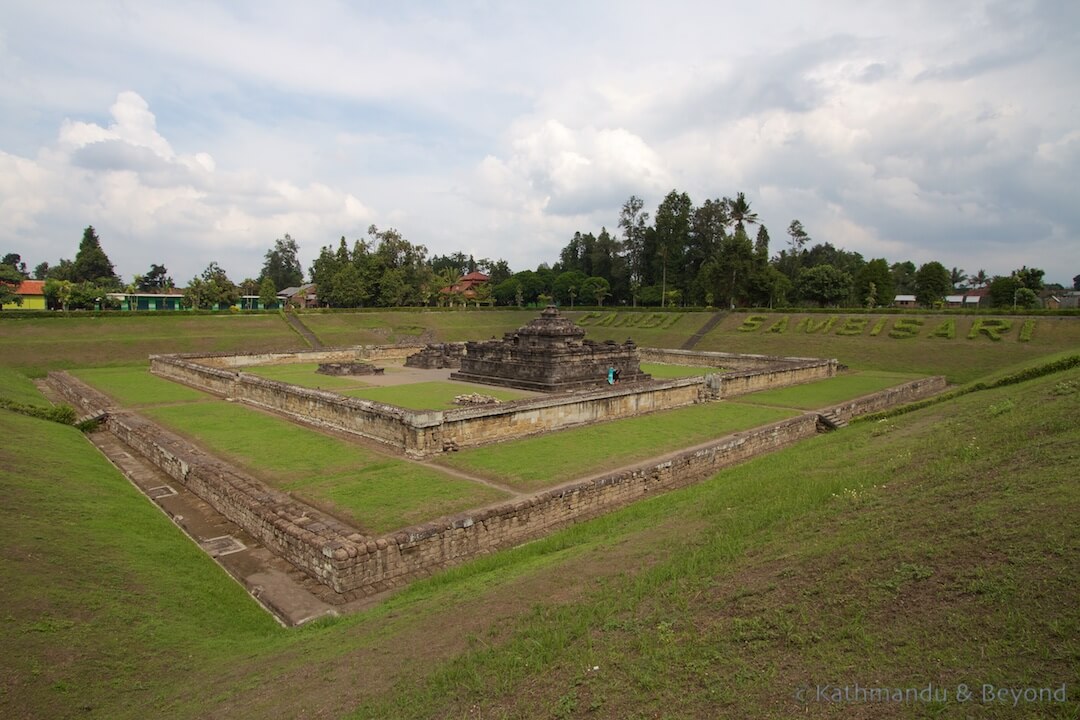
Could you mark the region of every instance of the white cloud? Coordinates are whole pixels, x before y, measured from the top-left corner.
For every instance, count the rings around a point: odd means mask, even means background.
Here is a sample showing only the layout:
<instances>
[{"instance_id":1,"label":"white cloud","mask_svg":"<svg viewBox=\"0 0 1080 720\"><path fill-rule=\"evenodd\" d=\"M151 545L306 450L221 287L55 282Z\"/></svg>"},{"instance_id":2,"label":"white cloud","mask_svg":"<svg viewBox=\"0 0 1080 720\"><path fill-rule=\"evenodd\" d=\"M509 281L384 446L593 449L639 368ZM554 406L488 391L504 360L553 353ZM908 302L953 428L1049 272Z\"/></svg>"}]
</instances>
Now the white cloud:
<instances>
[{"instance_id":1,"label":"white cloud","mask_svg":"<svg viewBox=\"0 0 1080 720\"><path fill-rule=\"evenodd\" d=\"M164 261L179 279L216 260L237 276L257 273L265 250L287 231L299 240L305 264L321 245L362 235L368 224L392 225L434 253L465 252L508 259L517 270L553 260L574 232L614 228L621 203L632 193L644 198L650 212L671 188L688 192L695 202L745 191L776 239L796 216L815 238L871 255L986 266L989 272L1008 272L1013 258L1073 276L1080 234L1080 208L1070 195L1080 177L1080 146L1073 99L1080 93L1079 4L1035 1L943 4L842 2L821 8L790 0L767 0L740 9L737 19L723 3L671 2L662 13L644 2L353 5L327 0L301 5L275 0L252 6L208 0L182 6L157 0L108 7L77 2L12 0L0 39L0 99L10 111L0 115L0 246L48 262L73 255L82 228L92 222L126 277Z\"/></svg>"},{"instance_id":2,"label":"white cloud","mask_svg":"<svg viewBox=\"0 0 1080 720\"><path fill-rule=\"evenodd\" d=\"M289 181L258 176L244 170L220 171L209 153L177 154L156 129L156 118L143 98L131 91L121 92L111 110L113 121L107 127L80 121L64 121L55 144L32 159L0 154L0 186L4 191L0 211L0 224L6 246L18 247L20 238L37 237L33 251L49 261L73 256L82 226L95 224L105 248L124 277L143 271L151 262L166 263L178 281L194 275L213 259L238 276L256 273L261 262L259 252L288 231L298 237L308 258L312 260L320 245L343 228L365 227L375 214L355 196L320 183L297 184ZM22 248L28 258L31 248Z\"/></svg>"}]
</instances>

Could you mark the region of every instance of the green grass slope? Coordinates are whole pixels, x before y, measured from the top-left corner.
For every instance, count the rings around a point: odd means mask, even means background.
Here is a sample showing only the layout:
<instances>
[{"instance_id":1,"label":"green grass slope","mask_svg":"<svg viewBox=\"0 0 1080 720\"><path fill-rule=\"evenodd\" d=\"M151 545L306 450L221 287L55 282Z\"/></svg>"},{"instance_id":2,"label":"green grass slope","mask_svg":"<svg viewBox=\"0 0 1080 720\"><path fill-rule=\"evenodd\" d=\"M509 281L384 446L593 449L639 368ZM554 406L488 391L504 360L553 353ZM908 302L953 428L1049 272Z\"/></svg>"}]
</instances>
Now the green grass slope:
<instances>
[{"instance_id":1,"label":"green grass slope","mask_svg":"<svg viewBox=\"0 0 1080 720\"><path fill-rule=\"evenodd\" d=\"M289 350L308 349L307 343L294 332L280 316L271 314L249 315L240 314L202 315L171 314L130 316L119 314L114 315L0 319L0 361L5 366L19 368L41 374L48 370L93 366L121 365L146 362L148 355L156 353Z\"/></svg>"},{"instance_id":2,"label":"green grass slope","mask_svg":"<svg viewBox=\"0 0 1080 720\"><path fill-rule=\"evenodd\" d=\"M728 316L696 345L696 350L835 358L853 368L945 376L953 383L968 382L999 368L1027 361L1055 352L1080 349L1080 316L1054 316L995 318L984 316L938 315L875 315L778 313L757 315L739 311ZM1009 329L997 333L996 341L987 332L971 331L976 322L1006 322ZM1030 339L1022 340L1023 325L1029 318L1033 324ZM878 322L884 323L876 335L872 334Z\"/></svg>"},{"instance_id":3,"label":"green grass slope","mask_svg":"<svg viewBox=\"0 0 1080 720\"><path fill-rule=\"evenodd\" d=\"M18 718L352 717L357 718L505 717L509 718L760 717L1075 717L1080 699L1080 612L1075 589L1080 581L1080 492L1074 473L1080 462L1080 370L973 394L881 422L863 422L726 471L699 485L657 497L510 551L489 556L415 584L372 610L293 631L282 630L72 429L0 410L0 647L0 716ZM926 687L1067 687L1067 703L958 702L953 694L937 704L844 704L815 700L816 686Z\"/></svg>"}]
</instances>

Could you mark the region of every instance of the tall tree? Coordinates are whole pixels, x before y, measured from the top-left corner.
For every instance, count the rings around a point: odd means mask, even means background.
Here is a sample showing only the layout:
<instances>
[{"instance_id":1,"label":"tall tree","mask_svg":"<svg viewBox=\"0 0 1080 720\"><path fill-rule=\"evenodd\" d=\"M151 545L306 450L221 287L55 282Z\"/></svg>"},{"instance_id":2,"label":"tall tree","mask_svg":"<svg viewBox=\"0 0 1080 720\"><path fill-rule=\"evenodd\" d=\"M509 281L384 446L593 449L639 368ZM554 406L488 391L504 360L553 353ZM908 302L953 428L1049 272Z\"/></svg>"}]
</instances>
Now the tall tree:
<instances>
[{"instance_id":1,"label":"tall tree","mask_svg":"<svg viewBox=\"0 0 1080 720\"><path fill-rule=\"evenodd\" d=\"M110 289L117 289L121 287L120 278L116 275L113 264L109 260L101 246L100 241L92 225L85 229L72 269L74 282L86 282Z\"/></svg>"},{"instance_id":2,"label":"tall tree","mask_svg":"<svg viewBox=\"0 0 1080 720\"><path fill-rule=\"evenodd\" d=\"M303 281L303 271L298 258L299 247L297 243L287 232L284 237L276 240L274 247L266 252L264 264L258 281L270 277L278 291L291 287L295 287L301 285Z\"/></svg>"},{"instance_id":3,"label":"tall tree","mask_svg":"<svg viewBox=\"0 0 1080 720\"><path fill-rule=\"evenodd\" d=\"M136 284L136 289L140 292L158 292L168 290L175 286L172 278L168 276L168 271L164 265L152 264L150 268L145 274L138 276Z\"/></svg>"},{"instance_id":4,"label":"tall tree","mask_svg":"<svg viewBox=\"0 0 1080 720\"><path fill-rule=\"evenodd\" d=\"M277 290L273 280L268 277L261 281L258 292L260 305L265 309L276 302L277 298L276 294Z\"/></svg>"},{"instance_id":5,"label":"tall tree","mask_svg":"<svg viewBox=\"0 0 1080 720\"><path fill-rule=\"evenodd\" d=\"M197 309L215 309L222 305L230 306L236 304L240 297L239 289L228 277L226 272L215 262L211 262L200 276L195 277L189 282L182 301L185 306Z\"/></svg>"},{"instance_id":6,"label":"tall tree","mask_svg":"<svg viewBox=\"0 0 1080 720\"><path fill-rule=\"evenodd\" d=\"M892 305L895 297L895 291L892 274L885 258L877 258L870 261L861 268L856 276L855 287L855 300L860 304L867 307L886 306Z\"/></svg>"},{"instance_id":7,"label":"tall tree","mask_svg":"<svg viewBox=\"0 0 1080 720\"><path fill-rule=\"evenodd\" d=\"M621 209L618 223L623 232L623 250L627 259L628 281L632 304L636 306L639 291L644 281L644 250L646 230L650 214L643 212L644 201L633 194L623 205Z\"/></svg>"},{"instance_id":8,"label":"tall tree","mask_svg":"<svg viewBox=\"0 0 1080 720\"><path fill-rule=\"evenodd\" d=\"M0 265L5 265L10 267L17 271L24 279L28 277L26 264L22 259L20 254L16 253L7 253L0 261Z\"/></svg>"},{"instance_id":9,"label":"tall tree","mask_svg":"<svg viewBox=\"0 0 1080 720\"><path fill-rule=\"evenodd\" d=\"M691 222L690 238L686 254L684 272L689 292L686 299L692 304L712 304L710 298L715 292L703 271L705 266L720 252L721 247L728 236L726 230L729 221L726 203L720 199L708 199L700 206L694 209Z\"/></svg>"},{"instance_id":10,"label":"tall tree","mask_svg":"<svg viewBox=\"0 0 1080 720\"><path fill-rule=\"evenodd\" d=\"M914 294L916 289L915 277L916 273L916 267L913 262L909 261L895 263L889 268L893 279L893 285L896 293L901 294Z\"/></svg>"},{"instance_id":11,"label":"tall tree","mask_svg":"<svg viewBox=\"0 0 1080 720\"><path fill-rule=\"evenodd\" d=\"M13 304L21 306L23 302L23 298L16 294L15 290L24 278L23 274L15 267L6 263L0 263L0 309L6 304Z\"/></svg>"},{"instance_id":12,"label":"tall tree","mask_svg":"<svg viewBox=\"0 0 1080 720\"><path fill-rule=\"evenodd\" d=\"M930 307L939 302L952 290L951 274L940 262L932 261L921 265L915 275L915 288L916 300L925 307Z\"/></svg>"},{"instance_id":13,"label":"tall tree","mask_svg":"<svg viewBox=\"0 0 1080 720\"><path fill-rule=\"evenodd\" d=\"M661 203L657 209L654 223L655 235L655 262L659 263L653 275L654 279L659 277L661 284L661 293L666 298L669 270L671 269L671 286L685 292L685 284L683 274L685 254L690 237L693 206L689 195L672 190Z\"/></svg>"},{"instance_id":14,"label":"tall tree","mask_svg":"<svg viewBox=\"0 0 1080 720\"><path fill-rule=\"evenodd\" d=\"M745 224L754 225L758 224L758 215L751 210L750 204L746 199L744 192L739 192L734 199L727 199L728 214L736 229L741 228L745 230Z\"/></svg>"},{"instance_id":15,"label":"tall tree","mask_svg":"<svg viewBox=\"0 0 1080 720\"><path fill-rule=\"evenodd\" d=\"M802 298L819 303L822 307L836 305L847 299L851 295L853 282L852 277L846 272L827 264L823 264L803 269L799 272L797 283L799 293Z\"/></svg>"},{"instance_id":16,"label":"tall tree","mask_svg":"<svg viewBox=\"0 0 1080 720\"><path fill-rule=\"evenodd\" d=\"M1043 278L1045 274L1043 270L1036 268L1029 268L1025 265L1013 272L1013 276L1015 277L1022 287L1027 288L1036 293L1044 288Z\"/></svg>"},{"instance_id":17,"label":"tall tree","mask_svg":"<svg viewBox=\"0 0 1080 720\"><path fill-rule=\"evenodd\" d=\"M965 287L967 279L966 272L962 269L954 266L950 271L950 279L953 290L959 290Z\"/></svg>"},{"instance_id":18,"label":"tall tree","mask_svg":"<svg viewBox=\"0 0 1080 720\"><path fill-rule=\"evenodd\" d=\"M981 288L986 286L990 280L984 269L980 269L976 274L969 276L968 281L974 288Z\"/></svg>"}]
</instances>

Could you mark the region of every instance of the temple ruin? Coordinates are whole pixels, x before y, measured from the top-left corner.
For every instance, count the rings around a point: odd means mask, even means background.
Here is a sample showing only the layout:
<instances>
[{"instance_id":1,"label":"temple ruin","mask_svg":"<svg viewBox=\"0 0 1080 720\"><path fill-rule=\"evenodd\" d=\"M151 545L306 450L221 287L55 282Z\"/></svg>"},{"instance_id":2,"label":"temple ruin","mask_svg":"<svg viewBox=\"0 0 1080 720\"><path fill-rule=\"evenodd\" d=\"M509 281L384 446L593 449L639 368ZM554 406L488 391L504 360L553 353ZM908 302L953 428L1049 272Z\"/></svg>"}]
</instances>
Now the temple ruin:
<instances>
[{"instance_id":1,"label":"temple ruin","mask_svg":"<svg viewBox=\"0 0 1080 720\"><path fill-rule=\"evenodd\" d=\"M621 383L638 383L650 380L651 376L642 372L636 345L631 339L620 345L612 341L601 343L584 339L585 330L560 314L556 307L549 306L535 319L499 340L466 343L459 371L451 374L451 380L488 384L549 393L604 387L617 381Z\"/></svg>"}]
</instances>

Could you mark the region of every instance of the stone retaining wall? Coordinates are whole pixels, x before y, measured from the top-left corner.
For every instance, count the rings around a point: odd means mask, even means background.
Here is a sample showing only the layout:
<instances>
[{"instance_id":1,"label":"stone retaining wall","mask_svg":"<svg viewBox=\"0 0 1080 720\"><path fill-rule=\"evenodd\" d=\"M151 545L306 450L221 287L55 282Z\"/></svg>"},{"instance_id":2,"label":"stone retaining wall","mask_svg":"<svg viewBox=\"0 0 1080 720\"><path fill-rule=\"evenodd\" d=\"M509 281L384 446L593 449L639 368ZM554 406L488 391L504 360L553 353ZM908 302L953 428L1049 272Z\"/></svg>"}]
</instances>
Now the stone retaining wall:
<instances>
[{"instance_id":1,"label":"stone retaining wall","mask_svg":"<svg viewBox=\"0 0 1080 720\"><path fill-rule=\"evenodd\" d=\"M292 564L339 593L355 596L375 593L488 552L516 545L555 529L614 510L656 492L692 484L721 469L812 436L817 431L818 413L810 413L717 440L705 447L674 454L663 461L564 485L511 501L373 538L364 536L336 520L203 453L187 441L133 413L112 408L107 398L66 373L49 373L49 383L75 404L89 411L107 411L106 428ZM929 395L945 387L942 377L914 381L837 406L838 412L849 417Z\"/></svg>"},{"instance_id":2,"label":"stone retaining wall","mask_svg":"<svg viewBox=\"0 0 1080 720\"><path fill-rule=\"evenodd\" d=\"M86 408L106 412L105 427L124 442L292 564L339 593L372 594L484 553L509 547L571 523L594 517L658 491L688 485L719 469L815 434L817 415L812 413L718 440L706 448L676 454L666 461L543 491L527 497L373 538L363 534L205 453L186 440L133 413L112 407L107 398L66 373L50 373L48 382L66 398Z\"/></svg>"},{"instance_id":3,"label":"stone retaining wall","mask_svg":"<svg viewBox=\"0 0 1080 720\"><path fill-rule=\"evenodd\" d=\"M151 372L216 394L278 412L305 424L345 431L392 446L413 457L421 458L443 452L601 421L613 420L741 394L768 387L780 387L832 376L836 370L836 361L754 356L743 364L757 364L757 369L699 377L671 379L642 384L628 384L586 392L527 399L490 406L440 411L417 411L270 380L234 369L265 362L324 362L359 357L371 360L390 360L418 349L386 346L325 351L267 354L151 355ZM662 362L711 363L725 367L735 364L734 358L745 357L724 353L700 353L646 349L642 352Z\"/></svg>"},{"instance_id":4,"label":"stone retaining wall","mask_svg":"<svg viewBox=\"0 0 1080 720\"><path fill-rule=\"evenodd\" d=\"M642 347L638 349L642 361L692 366L721 368L734 371L771 369L780 366L796 367L820 363L836 363L836 361L811 358L730 353Z\"/></svg>"},{"instance_id":5,"label":"stone retaining wall","mask_svg":"<svg viewBox=\"0 0 1080 720\"><path fill-rule=\"evenodd\" d=\"M827 408L823 413L829 412L846 421L855 417L872 413L932 396L945 390L947 386L946 380L942 375L913 380L909 382Z\"/></svg>"}]
</instances>

